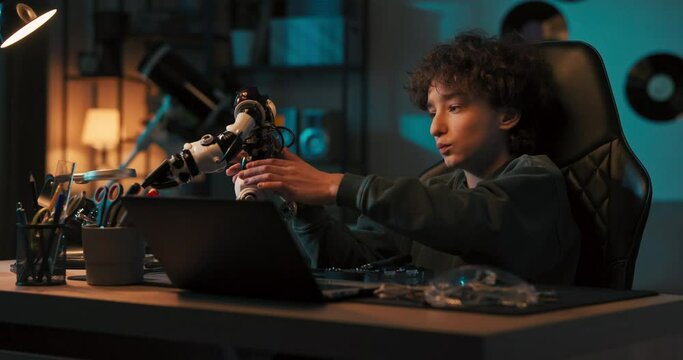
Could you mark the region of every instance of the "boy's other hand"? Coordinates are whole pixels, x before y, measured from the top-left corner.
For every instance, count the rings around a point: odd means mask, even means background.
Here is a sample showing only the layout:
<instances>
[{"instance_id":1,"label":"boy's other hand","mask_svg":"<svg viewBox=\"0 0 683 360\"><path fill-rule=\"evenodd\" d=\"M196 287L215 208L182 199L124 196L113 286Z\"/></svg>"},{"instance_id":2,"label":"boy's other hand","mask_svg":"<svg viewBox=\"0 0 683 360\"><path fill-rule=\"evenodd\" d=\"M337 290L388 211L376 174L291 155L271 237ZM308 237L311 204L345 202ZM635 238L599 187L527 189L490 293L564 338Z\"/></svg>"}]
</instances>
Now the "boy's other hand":
<instances>
[{"instance_id":1,"label":"boy's other hand","mask_svg":"<svg viewBox=\"0 0 683 360\"><path fill-rule=\"evenodd\" d=\"M246 170L240 170L240 164L235 164L226 169L226 175L233 177L233 182L236 176L242 178L246 184L256 185L261 189L272 190L289 200L312 205L335 204L337 192L344 174L334 173L326 173L315 168L285 148L282 159L273 158L253 161L247 164Z\"/></svg>"},{"instance_id":2,"label":"boy's other hand","mask_svg":"<svg viewBox=\"0 0 683 360\"><path fill-rule=\"evenodd\" d=\"M240 163L236 163L227 168L226 173L227 176L232 177L233 177L233 183L235 179L234 180L235 175L237 175L241 169L241 165Z\"/></svg>"}]
</instances>

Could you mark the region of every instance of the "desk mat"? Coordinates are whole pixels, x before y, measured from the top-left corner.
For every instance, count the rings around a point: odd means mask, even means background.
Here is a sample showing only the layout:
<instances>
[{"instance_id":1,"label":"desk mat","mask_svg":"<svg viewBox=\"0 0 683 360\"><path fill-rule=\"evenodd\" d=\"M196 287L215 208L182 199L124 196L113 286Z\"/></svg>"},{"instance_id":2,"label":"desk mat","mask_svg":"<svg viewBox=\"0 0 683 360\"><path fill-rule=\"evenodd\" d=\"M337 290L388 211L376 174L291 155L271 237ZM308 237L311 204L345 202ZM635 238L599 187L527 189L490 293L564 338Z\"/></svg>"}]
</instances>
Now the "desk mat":
<instances>
[{"instance_id":1,"label":"desk mat","mask_svg":"<svg viewBox=\"0 0 683 360\"><path fill-rule=\"evenodd\" d=\"M565 287L536 285L538 291L553 291L557 295L552 302L543 302L523 308L490 305L484 306L472 306L460 308L434 308L426 303L401 299L382 299L375 297L358 297L338 300L344 301L371 304L423 308L430 308L439 310L472 312L496 315L508 315L512 316L534 314L598 304L639 298L658 295L656 291L636 290L620 290L605 288L577 287ZM169 287L174 287L164 272L145 272L144 281L138 285ZM67 280L78 280L85 281L85 275L80 276L70 276Z\"/></svg>"},{"instance_id":2,"label":"desk mat","mask_svg":"<svg viewBox=\"0 0 683 360\"><path fill-rule=\"evenodd\" d=\"M563 287L535 286L539 291L553 291L557 294L556 299L551 302L544 302L532 305L525 308L520 308L509 306L498 306L494 305L480 306L472 306L460 308L436 308L432 307L426 303L400 299L358 298L352 299L347 301L372 304L424 308L430 308L439 310L472 312L496 315L524 315L541 313L584 306L624 300L633 299L657 295L658 293L653 291L637 290L620 290L604 288L576 287Z\"/></svg>"}]
</instances>

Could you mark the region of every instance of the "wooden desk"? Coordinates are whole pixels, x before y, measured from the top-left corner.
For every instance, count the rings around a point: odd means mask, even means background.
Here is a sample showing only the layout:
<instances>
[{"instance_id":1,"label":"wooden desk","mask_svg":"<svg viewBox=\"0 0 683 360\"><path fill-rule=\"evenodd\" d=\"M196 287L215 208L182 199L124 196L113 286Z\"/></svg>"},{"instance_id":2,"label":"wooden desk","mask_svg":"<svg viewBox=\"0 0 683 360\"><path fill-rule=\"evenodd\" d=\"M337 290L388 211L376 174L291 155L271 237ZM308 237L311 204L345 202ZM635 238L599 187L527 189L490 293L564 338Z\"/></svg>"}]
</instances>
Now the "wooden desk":
<instances>
[{"instance_id":1,"label":"wooden desk","mask_svg":"<svg viewBox=\"0 0 683 360\"><path fill-rule=\"evenodd\" d=\"M340 302L317 306L230 298L193 293L171 288L145 286L93 287L81 281L69 281L67 285L50 287L15 287L15 275L8 271L10 261L1 261L0 266L0 322L14 324L182 342L191 342L286 353L327 357L376 358L443 358L455 353L468 359L552 358L621 355L626 352L633 358L640 354L651 358L654 350L664 357L683 347L683 296L666 295L623 301L527 316L497 316L458 312Z\"/></svg>"}]
</instances>

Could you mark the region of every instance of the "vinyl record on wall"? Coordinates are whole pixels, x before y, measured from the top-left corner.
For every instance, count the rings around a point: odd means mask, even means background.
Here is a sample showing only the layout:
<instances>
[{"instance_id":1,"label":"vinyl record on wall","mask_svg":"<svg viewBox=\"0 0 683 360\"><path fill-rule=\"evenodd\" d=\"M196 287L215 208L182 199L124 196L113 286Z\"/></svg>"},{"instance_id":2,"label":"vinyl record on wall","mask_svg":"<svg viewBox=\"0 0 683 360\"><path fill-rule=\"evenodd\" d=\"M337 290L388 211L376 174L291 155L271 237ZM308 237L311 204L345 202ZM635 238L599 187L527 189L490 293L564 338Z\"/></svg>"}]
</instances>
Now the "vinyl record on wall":
<instances>
[{"instance_id":1,"label":"vinyl record on wall","mask_svg":"<svg viewBox=\"0 0 683 360\"><path fill-rule=\"evenodd\" d=\"M645 118L656 121L666 121L675 119L683 116L683 59L675 55L662 53L647 56L639 61L629 72L626 85L626 93L629 103L636 112Z\"/></svg>"},{"instance_id":2,"label":"vinyl record on wall","mask_svg":"<svg viewBox=\"0 0 683 360\"><path fill-rule=\"evenodd\" d=\"M520 34L527 42L535 42L547 40L568 40L568 30L567 23L564 17L557 8L547 3L538 1L529 1L512 8L504 18L501 28L501 34L506 35L512 33Z\"/></svg>"}]
</instances>

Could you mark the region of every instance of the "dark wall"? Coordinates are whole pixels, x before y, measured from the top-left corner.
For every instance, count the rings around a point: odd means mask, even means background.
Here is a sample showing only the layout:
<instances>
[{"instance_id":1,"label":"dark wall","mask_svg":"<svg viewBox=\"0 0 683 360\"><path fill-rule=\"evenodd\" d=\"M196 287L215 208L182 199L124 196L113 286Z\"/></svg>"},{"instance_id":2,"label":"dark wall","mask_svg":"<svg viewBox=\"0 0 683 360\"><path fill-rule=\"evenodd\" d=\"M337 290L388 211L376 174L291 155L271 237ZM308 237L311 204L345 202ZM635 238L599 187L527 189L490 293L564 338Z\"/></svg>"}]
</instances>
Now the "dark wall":
<instances>
[{"instance_id":1,"label":"dark wall","mask_svg":"<svg viewBox=\"0 0 683 360\"><path fill-rule=\"evenodd\" d=\"M29 184L29 173L32 172L38 181L42 181L44 175L45 153L46 88L47 80L47 31L40 31L12 46L0 51L0 175L0 240L0 259L7 259L15 257L15 210L17 201L21 201L27 209L31 209L31 194Z\"/></svg>"}]
</instances>

